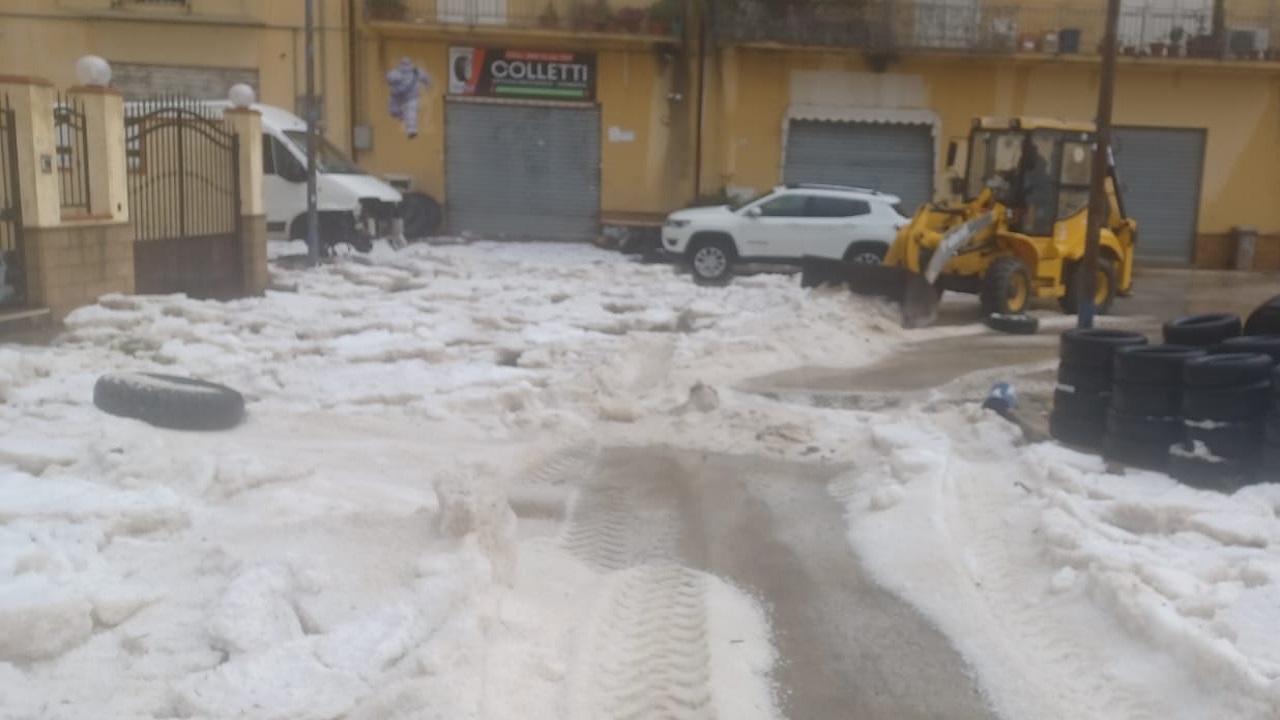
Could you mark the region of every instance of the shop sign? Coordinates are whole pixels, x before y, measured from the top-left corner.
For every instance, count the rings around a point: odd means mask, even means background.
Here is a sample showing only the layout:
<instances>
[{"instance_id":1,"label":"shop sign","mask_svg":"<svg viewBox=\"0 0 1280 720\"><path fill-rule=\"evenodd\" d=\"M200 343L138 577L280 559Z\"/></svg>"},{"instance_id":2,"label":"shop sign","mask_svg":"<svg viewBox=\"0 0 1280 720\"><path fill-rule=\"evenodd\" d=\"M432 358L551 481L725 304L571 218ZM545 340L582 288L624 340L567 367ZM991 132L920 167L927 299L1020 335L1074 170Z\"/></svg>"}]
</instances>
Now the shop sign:
<instances>
[{"instance_id":1,"label":"shop sign","mask_svg":"<svg viewBox=\"0 0 1280 720\"><path fill-rule=\"evenodd\" d=\"M449 94L463 96L546 98L573 100L594 100L596 86L596 56L592 53L538 51L469 47L450 47Z\"/></svg>"}]
</instances>

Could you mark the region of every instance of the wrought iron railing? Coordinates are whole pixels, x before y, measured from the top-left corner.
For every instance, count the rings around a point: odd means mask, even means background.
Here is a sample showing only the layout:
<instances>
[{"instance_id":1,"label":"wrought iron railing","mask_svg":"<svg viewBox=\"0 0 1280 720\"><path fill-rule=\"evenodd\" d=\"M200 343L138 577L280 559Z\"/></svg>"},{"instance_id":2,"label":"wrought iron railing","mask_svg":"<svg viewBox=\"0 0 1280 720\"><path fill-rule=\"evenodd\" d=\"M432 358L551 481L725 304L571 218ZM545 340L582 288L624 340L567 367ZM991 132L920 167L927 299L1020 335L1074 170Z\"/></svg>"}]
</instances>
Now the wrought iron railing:
<instances>
[{"instance_id":1,"label":"wrought iron railing","mask_svg":"<svg viewBox=\"0 0 1280 720\"><path fill-rule=\"evenodd\" d=\"M1104 3L1079 0L1022 3L979 0L710 0L712 33L720 42L739 43L771 42L818 47L843 47L875 51L917 51L940 50L997 53L1097 54L1103 46ZM1230 6L1216 34L1211 0L1179 0L1175 2L1126 3L1121 12L1118 38L1122 53L1131 55L1280 60L1280 1L1255 0L1246 6Z\"/></svg>"},{"instance_id":2,"label":"wrought iron railing","mask_svg":"<svg viewBox=\"0 0 1280 720\"><path fill-rule=\"evenodd\" d=\"M25 267L18 146L16 136L16 118L6 93L0 93L0 308L20 306L26 302Z\"/></svg>"},{"instance_id":3,"label":"wrought iron railing","mask_svg":"<svg viewBox=\"0 0 1280 720\"><path fill-rule=\"evenodd\" d=\"M457 25L477 27L492 26L522 29L537 29L668 37L679 36L683 31L688 4L682 0L364 0L365 19L376 22L405 22L417 25Z\"/></svg>"},{"instance_id":4,"label":"wrought iron railing","mask_svg":"<svg viewBox=\"0 0 1280 720\"><path fill-rule=\"evenodd\" d=\"M90 209L90 182L87 125L83 102L77 98L59 93L56 98L53 115L56 146L56 168L59 176L60 202L62 209L88 213Z\"/></svg>"}]
</instances>

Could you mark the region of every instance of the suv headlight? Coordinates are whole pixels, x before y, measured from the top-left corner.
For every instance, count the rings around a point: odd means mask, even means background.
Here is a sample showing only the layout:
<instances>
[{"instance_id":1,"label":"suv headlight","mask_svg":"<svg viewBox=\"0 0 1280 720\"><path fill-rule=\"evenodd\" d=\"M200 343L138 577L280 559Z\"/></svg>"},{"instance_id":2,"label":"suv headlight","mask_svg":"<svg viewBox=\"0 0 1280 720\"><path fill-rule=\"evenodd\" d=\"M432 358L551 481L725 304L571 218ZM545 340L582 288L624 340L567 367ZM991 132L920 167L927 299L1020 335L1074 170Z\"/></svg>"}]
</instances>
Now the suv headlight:
<instances>
[{"instance_id":1,"label":"suv headlight","mask_svg":"<svg viewBox=\"0 0 1280 720\"><path fill-rule=\"evenodd\" d=\"M670 228L676 229L685 227L690 224L690 220L674 219L668 219L666 222L666 226Z\"/></svg>"}]
</instances>

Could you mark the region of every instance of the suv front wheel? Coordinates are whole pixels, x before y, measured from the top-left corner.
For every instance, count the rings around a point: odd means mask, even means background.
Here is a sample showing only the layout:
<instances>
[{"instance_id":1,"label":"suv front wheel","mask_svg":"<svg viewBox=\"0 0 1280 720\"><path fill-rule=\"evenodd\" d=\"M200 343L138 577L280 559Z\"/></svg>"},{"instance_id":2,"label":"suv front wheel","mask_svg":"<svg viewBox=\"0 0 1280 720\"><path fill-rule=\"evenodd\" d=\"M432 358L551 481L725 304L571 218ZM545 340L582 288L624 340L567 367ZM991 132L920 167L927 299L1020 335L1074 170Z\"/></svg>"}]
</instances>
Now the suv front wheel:
<instances>
[{"instance_id":1,"label":"suv front wheel","mask_svg":"<svg viewBox=\"0 0 1280 720\"><path fill-rule=\"evenodd\" d=\"M732 275L736 254L732 240L725 235L696 237L690 245L687 255L691 271L696 281L703 284L726 284Z\"/></svg>"}]
</instances>

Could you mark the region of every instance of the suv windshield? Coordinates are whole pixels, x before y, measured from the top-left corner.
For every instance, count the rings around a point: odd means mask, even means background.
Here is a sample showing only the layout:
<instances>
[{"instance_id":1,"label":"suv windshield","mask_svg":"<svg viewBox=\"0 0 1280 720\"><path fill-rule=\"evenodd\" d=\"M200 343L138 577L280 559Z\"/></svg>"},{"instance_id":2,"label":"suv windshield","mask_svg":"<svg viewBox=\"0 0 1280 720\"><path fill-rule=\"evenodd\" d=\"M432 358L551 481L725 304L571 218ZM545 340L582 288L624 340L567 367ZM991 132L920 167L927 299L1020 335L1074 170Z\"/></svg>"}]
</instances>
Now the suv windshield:
<instances>
[{"instance_id":1,"label":"suv windshield","mask_svg":"<svg viewBox=\"0 0 1280 720\"><path fill-rule=\"evenodd\" d=\"M317 136L317 143L316 166L318 172L333 174L366 174L358 166L335 146L322 136ZM298 130L285 130L284 134L300 149L305 157L307 138L307 132Z\"/></svg>"}]
</instances>

